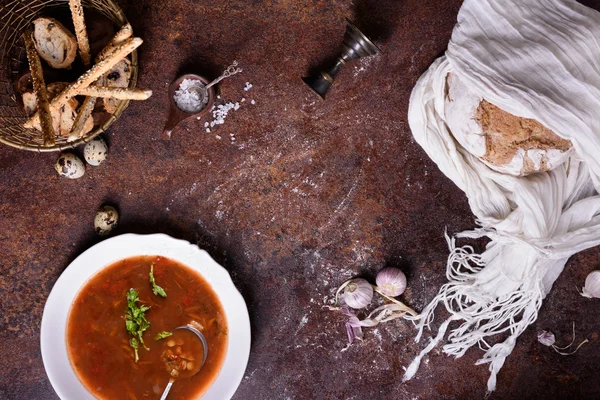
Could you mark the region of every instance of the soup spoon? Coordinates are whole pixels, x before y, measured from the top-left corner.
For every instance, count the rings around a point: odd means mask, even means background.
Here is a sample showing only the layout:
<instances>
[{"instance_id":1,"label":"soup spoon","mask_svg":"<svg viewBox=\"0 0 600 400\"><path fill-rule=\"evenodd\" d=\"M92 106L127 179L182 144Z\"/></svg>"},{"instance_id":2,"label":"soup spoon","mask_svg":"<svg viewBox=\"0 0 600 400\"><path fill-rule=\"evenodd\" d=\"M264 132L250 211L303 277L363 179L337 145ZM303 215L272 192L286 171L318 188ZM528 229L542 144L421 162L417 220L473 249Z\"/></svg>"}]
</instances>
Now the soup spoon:
<instances>
[{"instance_id":1,"label":"soup spoon","mask_svg":"<svg viewBox=\"0 0 600 400\"><path fill-rule=\"evenodd\" d=\"M190 377L196 375L200 370L204 364L206 360L208 352L208 347L207 342L203 334L199 330L194 327L190 325L186 325L175 328L174 330L178 330L182 329L191 331L197 336L202 343L203 349L203 354L201 363L199 363L189 375ZM161 400L166 400L168 394L172 386L176 379L172 376L168 384L165 389L160 399Z\"/></svg>"}]
</instances>

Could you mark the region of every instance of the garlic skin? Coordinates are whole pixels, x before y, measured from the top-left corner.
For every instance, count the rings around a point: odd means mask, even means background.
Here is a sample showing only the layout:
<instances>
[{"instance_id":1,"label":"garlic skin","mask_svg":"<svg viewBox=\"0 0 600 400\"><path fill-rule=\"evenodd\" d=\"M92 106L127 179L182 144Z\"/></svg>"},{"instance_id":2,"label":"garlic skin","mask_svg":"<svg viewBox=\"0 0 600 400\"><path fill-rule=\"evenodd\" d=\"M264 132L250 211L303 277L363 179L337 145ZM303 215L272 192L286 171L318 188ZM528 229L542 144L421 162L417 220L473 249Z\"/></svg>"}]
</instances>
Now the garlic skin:
<instances>
[{"instance_id":1,"label":"garlic skin","mask_svg":"<svg viewBox=\"0 0 600 400\"><path fill-rule=\"evenodd\" d=\"M348 281L341 296L346 305L355 309L361 309L367 307L371 303L373 296L373 288L369 282L361 278L355 278Z\"/></svg>"},{"instance_id":2,"label":"garlic skin","mask_svg":"<svg viewBox=\"0 0 600 400\"><path fill-rule=\"evenodd\" d=\"M586 278L584 288L583 286L582 296L589 298L600 298L600 270L596 270L591 272Z\"/></svg>"},{"instance_id":3,"label":"garlic skin","mask_svg":"<svg viewBox=\"0 0 600 400\"><path fill-rule=\"evenodd\" d=\"M551 332L544 330L542 330L538 332L537 337L538 341L543 345L549 347L554 345L555 341L555 335Z\"/></svg>"},{"instance_id":4,"label":"garlic skin","mask_svg":"<svg viewBox=\"0 0 600 400\"><path fill-rule=\"evenodd\" d=\"M379 289L386 295L392 297L396 297L401 295L406 290L407 282L405 274L399 269L391 267L388 267L381 270L378 274L376 278L376 284Z\"/></svg>"}]
</instances>

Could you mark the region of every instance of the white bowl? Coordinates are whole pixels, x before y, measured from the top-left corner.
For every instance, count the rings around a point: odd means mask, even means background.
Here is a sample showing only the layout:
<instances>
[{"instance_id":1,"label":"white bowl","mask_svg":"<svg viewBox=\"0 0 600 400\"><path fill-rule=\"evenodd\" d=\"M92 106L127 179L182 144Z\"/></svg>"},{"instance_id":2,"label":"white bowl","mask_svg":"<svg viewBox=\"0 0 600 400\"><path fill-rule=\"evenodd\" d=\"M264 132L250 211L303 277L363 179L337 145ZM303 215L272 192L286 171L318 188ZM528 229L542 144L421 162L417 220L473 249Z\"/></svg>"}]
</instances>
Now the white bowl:
<instances>
[{"instance_id":1,"label":"white bowl","mask_svg":"<svg viewBox=\"0 0 600 400\"><path fill-rule=\"evenodd\" d=\"M247 307L243 298L234 285L227 271L213 260L206 251L202 250L186 241L175 239L163 234L143 235L126 234L108 239L90 248L74 260L57 280L49 296L44 309L41 326L41 350L44 366L49 379L58 396L64 400L83 400L96 398L82 385L72 368L68 357L66 341L68 315L72 304L83 285L93 276L101 270L117 261L133 256L154 255L164 256L184 264L198 272L208 281L219 297L227 317L229 337L226 357L218 377L202 397L203 400L216 400L231 399L243 377L246 368L250 350L250 323Z\"/></svg>"}]
</instances>

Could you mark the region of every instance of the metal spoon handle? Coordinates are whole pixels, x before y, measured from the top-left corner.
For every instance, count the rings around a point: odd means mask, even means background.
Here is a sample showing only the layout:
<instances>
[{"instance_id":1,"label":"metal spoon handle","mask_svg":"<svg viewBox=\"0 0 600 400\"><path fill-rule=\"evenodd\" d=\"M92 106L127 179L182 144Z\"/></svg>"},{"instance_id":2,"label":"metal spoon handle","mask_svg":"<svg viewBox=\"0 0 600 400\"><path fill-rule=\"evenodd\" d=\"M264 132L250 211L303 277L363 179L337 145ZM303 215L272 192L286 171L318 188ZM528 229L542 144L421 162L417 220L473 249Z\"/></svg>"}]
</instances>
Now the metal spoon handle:
<instances>
[{"instance_id":1,"label":"metal spoon handle","mask_svg":"<svg viewBox=\"0 0 600 400\"><path fill-rule=\"evenodd\" d=\"M174 379L171 379L165 389L160 399L161 400L166 400L168 394L174 382Z\"/></svg>"},{"instance_id":2,"label":"metal spoon handle","mask_svg":"<svg viewBox=\"0 0 600 400\"><path fill-rule=\"evenodd\" d=\"M237 68L237 61L234 61L223 73L221 76L211 82L206 86L205 86L204 90L207 90L214 85L226 78L236 74L242 71L242 69L241 68Z\"/></svg>"}]
</instances>

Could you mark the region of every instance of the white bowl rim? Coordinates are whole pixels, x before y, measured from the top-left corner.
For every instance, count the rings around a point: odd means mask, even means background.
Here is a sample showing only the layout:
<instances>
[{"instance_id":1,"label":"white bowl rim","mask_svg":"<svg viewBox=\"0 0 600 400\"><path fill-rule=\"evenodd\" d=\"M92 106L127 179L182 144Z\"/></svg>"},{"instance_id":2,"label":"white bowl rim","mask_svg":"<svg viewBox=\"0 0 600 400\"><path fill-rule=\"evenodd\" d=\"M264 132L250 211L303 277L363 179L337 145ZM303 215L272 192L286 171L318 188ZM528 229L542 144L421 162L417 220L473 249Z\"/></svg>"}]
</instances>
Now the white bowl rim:
<instances>
[{"instance_id":1,"label":"white bowl rim","mask_svg":"<svg viewBox=\"0 0 600 400\"><path fill-rule=\"evenodd\" d=\"M124 258L147 255L157 255L176 260L198 272L209 282L219 297L227 317L229 334L227 353L221 369L217 378L201 398L205 400L215 400L230 399L237 389L243 378L249 358L251 337L250 322L246 303L234 284L227 270L213 260L207 252L186 241L173 238L164 234L139 235L135 234L123 234L105 240L91 247L76 258L64 271L55 283L46 302L42 318L40 340L42 358L47 375L58 396L64 400L88 400L97 399L85 387L77 377L69 361L66 344L66 331L68 315L73 301L85 283L102 269Z\"/></svg>"}]
</instances>

